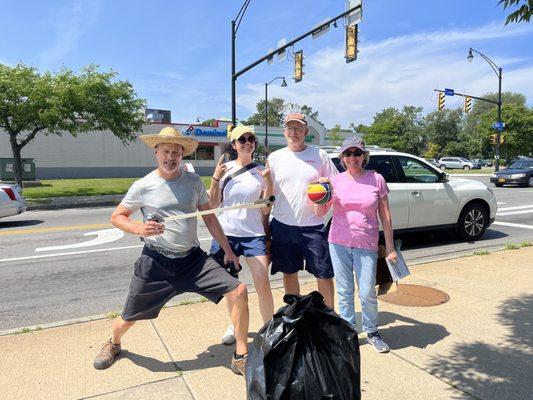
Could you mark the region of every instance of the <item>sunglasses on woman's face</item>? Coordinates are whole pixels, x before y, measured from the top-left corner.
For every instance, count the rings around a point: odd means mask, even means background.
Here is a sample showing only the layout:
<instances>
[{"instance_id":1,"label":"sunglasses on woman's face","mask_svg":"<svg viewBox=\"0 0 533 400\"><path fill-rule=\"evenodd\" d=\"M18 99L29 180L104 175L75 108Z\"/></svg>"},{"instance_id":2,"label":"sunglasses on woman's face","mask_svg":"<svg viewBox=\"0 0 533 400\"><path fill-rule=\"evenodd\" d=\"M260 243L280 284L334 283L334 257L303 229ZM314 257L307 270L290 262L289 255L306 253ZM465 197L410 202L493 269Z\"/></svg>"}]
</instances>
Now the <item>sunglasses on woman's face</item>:
<instances>
[{"instance_id":1,"label":"sunglasses on woman's face","mask_svg":"<svg viewBox=\"0 0 533 400\"><path fill-rule=\"evenodd\" d=\"M237 140L239 143L244 145L247 141L250 143L255 143L255 138L254 136L250 136L246 137L242 136L237 139Z\"/></svg>"},{"instance_id":2,"label":"sunglasses on woman's face","mask_svg":"<svg viewBox=\"0 0 533 400\"><path fill-rule=\"evenodd\" d=\"M350 150L346 150L343 154L344 157L349 157L353 155L354 156L358 157L362 156L363 152L361 150L357 149L352 151Z\"/></svg>"}]
</instances>

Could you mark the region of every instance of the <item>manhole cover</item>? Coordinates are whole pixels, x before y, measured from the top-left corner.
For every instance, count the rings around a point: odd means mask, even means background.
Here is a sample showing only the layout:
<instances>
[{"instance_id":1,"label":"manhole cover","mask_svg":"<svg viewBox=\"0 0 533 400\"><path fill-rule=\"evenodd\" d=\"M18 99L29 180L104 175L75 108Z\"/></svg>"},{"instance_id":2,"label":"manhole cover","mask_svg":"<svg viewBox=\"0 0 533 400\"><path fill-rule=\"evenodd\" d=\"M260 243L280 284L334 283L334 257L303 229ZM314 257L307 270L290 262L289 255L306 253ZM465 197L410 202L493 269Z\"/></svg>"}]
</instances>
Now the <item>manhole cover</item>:
<instances>
[{"instance_id":1,"label":"manhole cover","mask_svg":"<svg viewBox=\"0 0 533 400\"><path fill-rule=\"evenodd\" d=\"M449 295L442 291L426 286L406 284L397 284L397 291L390 292L379 296L380 300L393 304L404 306L417 307L426 307L439 305L445 303L450 299Z\"/></svg>"}]
</instances>

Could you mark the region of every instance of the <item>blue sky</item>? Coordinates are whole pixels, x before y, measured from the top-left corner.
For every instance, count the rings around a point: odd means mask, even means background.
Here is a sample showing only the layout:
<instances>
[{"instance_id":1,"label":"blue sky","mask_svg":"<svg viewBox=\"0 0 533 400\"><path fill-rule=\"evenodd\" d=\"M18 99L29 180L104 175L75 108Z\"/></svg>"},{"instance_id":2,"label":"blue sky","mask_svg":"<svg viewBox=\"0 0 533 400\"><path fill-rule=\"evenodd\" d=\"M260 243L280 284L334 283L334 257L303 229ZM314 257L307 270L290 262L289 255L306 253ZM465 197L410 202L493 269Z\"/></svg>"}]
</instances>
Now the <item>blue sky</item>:
<instances>
[{"instance_id":1,"label":"blue sky","mask_svg":"<svg viewBox=\"0 0 533 400\"><path fill-rule=\"evenodd\" d=\"M470 64L465 60L469 46L486 54L504 69L503 90L524 93L529 105L533 104L533 24L504 24L507 11L497 4L499 0L402 0L365 0L363 4L363 20L359 26L359 59L349 64L344 63L344 33L340 27L315 40L305 38L295 49L304 51L304 80L294 84L292 61L275 61L272 65L262 64L239 78L237 84L237 115L244 119L254 112L256 102L264 98L264 82L278 76L287 76L288 88L281 88L276 82L269 86L269 97L278 96L290 102L309 105L319 112L320 119L330 128L335 124L370 123L375 113L387 107L401 107L406 104L424 107L424 113L434 111L436 107L434 88L453 88L459 92L477 95L497 90L497 77L486 62L478 57ZM119 73L119 78L129 80L140 97L145 98L149 107L172 110L172 122L194 122L196 118L227 117L231 116L230 89L230 22L236 15L244 0L149 1L129 0L37 1L3 0L0 16L0 63L11 65L21 62L43 70L57 71L64 66L76 71L90 63L99 64L102 70L112 69ZM305 32L328 17L336 16L344 10L345 2L340 0L252 0L238 33L237 46L237 70L242 68L264 55L283 37L289 40ZM458 107L461 103L460 98L447 97L447 107Z\"/></svg>"}]
</instances>

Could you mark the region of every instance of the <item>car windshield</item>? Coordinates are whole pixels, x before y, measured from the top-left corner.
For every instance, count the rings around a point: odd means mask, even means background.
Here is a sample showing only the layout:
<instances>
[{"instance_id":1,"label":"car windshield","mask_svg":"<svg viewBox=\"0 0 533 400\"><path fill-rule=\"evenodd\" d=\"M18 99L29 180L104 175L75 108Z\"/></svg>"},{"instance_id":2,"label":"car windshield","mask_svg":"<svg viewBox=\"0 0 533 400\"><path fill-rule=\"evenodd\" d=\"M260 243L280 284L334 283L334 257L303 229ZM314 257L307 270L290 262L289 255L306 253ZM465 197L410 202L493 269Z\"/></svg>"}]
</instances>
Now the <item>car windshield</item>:
<instances>
[{"instance_id":1,"label":"car windshield","mask_svg":"<svg viewBox=\"0 0 533 400\"><path fill-rule=\"evenodd\" d=\"M533 167L533 161L518 161L514 163L508 168L519 169L532 169Z\"/></svg>"}]
</instances>

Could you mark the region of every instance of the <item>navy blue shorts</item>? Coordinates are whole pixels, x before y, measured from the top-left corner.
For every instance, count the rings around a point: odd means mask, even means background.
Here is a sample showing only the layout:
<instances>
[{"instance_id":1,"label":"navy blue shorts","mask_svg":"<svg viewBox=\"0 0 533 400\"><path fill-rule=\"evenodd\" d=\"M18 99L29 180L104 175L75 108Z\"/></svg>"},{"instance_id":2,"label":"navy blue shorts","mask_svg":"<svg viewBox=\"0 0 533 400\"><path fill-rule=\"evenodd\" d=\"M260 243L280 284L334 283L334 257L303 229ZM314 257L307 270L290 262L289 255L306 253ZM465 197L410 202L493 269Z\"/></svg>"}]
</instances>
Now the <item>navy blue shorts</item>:
<instances>
[{"instance_id":1,"label":"navy blue shorts","mask_svg":"<svg viewBox=\"0 0 533 400\"><path fill-rule=\"evenodd\" d=\"M239 237L227 236L228 241L232 250L237 257L242 256L246 257L263 256L267 255L266 248L266 240L265 236L253 237ZM220 249L220 245L214 239L211 244L210 253L212 254L216 253Z\"/></svg>"},{"instance_id":2,"label":"navy blue shorts","mask_svg":"<svg viewBox=\"0 0 533 400\"><path fill-rule=\"evenodd\" d=\"M314 275L315 277L325 279L333 278L334 274L329 252L327 237L327 233L323 225L300 227L287 225L273 219L270 226L272 238L271 252L272 260L271 275L279 272L290 274L295 273L304 268L304 259L305 261L305 270Z\"/></svg>"}]
</instances>

